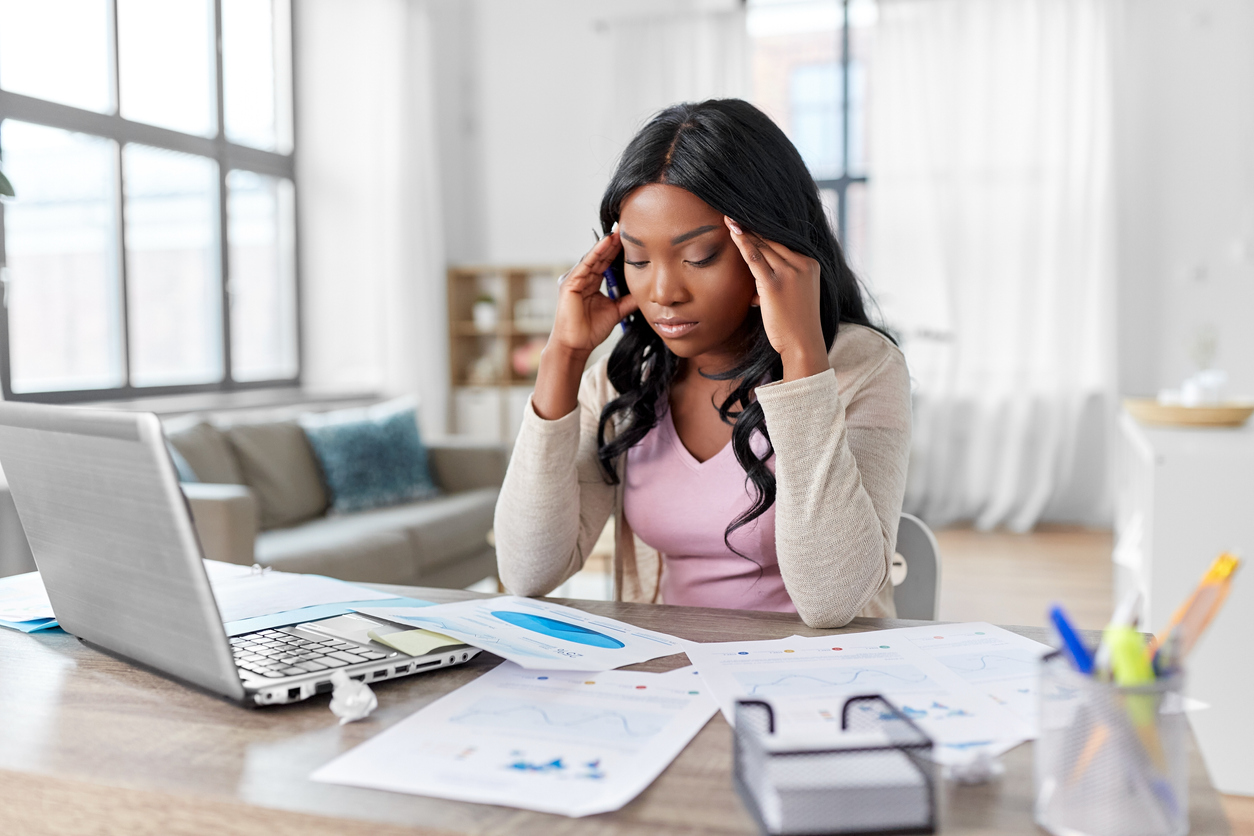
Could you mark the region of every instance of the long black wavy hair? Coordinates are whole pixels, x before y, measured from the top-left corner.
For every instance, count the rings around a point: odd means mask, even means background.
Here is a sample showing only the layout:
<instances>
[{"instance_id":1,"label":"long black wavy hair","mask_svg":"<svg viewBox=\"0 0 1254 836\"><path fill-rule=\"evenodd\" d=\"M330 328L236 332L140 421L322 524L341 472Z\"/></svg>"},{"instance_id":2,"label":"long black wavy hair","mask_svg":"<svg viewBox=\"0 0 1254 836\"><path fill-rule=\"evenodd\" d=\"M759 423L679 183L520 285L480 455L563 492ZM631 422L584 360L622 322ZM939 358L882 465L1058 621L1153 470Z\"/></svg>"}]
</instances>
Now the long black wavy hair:
<instances>
[{"instance_id":1,"label":"long black wavy hair","mask_svg":"<svg viewBox=\"0 0 1254 836\"><path fill-rule=\"evenodd\" d=\"M830 351L841 321L870 326L858 280L846 262L828 220L815 183L796 148L768 116L744 100L726 99L674 105L657 114L628 144L604 194L599 212L603 231L609 234L630 194L645 184L667 184L686 190L753 233L817 260L821 267L820 314L825 342ZM620 394L604 406L598 428L599 458L607 483L618 484L617 460L657 425L659 400L666 405L670 386L680 367L679 358L671 352L640 313L630 315L626 332L608 358L608 379ZM732 450L755 490L755 503L727 526L723 539L731 550L730 535L765 512L775 502L776 480L766 463L774 453L761 407L750 395L764 379L781 380L783 363L766 336L759 309L751 307L739 362L732 368L707 377L738 382L735 389L717 409L723 421L733 425ZM761 458L752 451L750 441L754 432L761 433L767 444ZM612 267L621 278L624 272L621 252ZM607 429L612 423L617 433L607 442Z\"/></svg>"}]
</instances>

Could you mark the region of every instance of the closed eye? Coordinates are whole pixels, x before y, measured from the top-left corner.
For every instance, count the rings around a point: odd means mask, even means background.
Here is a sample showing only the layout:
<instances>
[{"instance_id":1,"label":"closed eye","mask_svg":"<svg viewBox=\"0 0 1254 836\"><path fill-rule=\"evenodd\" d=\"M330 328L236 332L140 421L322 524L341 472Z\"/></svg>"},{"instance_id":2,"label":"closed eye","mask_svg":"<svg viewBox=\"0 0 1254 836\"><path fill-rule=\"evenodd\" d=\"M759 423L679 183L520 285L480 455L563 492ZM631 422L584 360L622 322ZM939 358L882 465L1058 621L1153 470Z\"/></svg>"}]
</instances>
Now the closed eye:
<instances>
[{"instance_id":1,"label":"closed eye","mask_svg":"<svg viewBox=\"0 0 1254 836\"><path fill-rule=\"evenodd\" d=\"M699 261L689 261L688 263L698 268L706 266L712 263L717 257L719 254L717 251L706 258Z\"/></svg>"},{"instance_id":2,"label":"closed eye","mask_svg":"<svg viewBox=\"0 0 1254 836\"><path fill-rule=\"evenodd\" d=\"M637 269L641 269L650 262L646 261L624 261L625 264Z\"/></svg>"}]
</instances>

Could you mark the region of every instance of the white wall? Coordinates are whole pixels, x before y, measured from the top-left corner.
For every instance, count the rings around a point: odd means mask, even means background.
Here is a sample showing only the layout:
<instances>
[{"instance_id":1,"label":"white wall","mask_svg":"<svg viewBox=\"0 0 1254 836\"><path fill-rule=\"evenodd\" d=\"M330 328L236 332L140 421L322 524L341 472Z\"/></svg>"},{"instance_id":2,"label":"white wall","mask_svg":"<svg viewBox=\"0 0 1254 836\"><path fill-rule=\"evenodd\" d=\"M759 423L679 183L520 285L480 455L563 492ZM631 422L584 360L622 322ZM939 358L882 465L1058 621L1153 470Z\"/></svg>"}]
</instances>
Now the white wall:
<instances>
[{"instance_id":1,"label":"white wall","mask_svg":"<svg viewBox=\"0 0 1254 836\"><path fill-rule=\"evenodd\" d=\"M1175 386L1195 369L1191 356L1199 333L1211 328L1219 337L1214 365L1229 372L1231 393L1254 395L1254 330L1249 326L1254 309L1254 5L1244 0L1123 0L1116 8L1116 161L1118 168L1119 277L1118 298L1119 389L1125 394L1151 394L1161 387Z\"/></svg>"}]
</instances>

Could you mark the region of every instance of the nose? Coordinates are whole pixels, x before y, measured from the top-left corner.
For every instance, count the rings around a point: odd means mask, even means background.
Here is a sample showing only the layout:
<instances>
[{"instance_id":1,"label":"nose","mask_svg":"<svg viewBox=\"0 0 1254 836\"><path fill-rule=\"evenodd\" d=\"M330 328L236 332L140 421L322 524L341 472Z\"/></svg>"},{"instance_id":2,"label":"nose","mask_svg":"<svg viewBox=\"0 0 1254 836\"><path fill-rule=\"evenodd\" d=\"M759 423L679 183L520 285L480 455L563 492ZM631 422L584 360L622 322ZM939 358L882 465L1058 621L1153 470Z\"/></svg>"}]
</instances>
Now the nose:
<instances>
[{"instance_id":1,"label":"nose","mask_svg":"<svg viewBox=\"0 0 1254 836\"><path fill-rule=\"evenodd\" d=\"M691 300L691 295L687 287L680 270L665 264L658 263L654 267L654 274L651 289L650 300L661 307L673 307Z\"/></svg>"}]
</instances>

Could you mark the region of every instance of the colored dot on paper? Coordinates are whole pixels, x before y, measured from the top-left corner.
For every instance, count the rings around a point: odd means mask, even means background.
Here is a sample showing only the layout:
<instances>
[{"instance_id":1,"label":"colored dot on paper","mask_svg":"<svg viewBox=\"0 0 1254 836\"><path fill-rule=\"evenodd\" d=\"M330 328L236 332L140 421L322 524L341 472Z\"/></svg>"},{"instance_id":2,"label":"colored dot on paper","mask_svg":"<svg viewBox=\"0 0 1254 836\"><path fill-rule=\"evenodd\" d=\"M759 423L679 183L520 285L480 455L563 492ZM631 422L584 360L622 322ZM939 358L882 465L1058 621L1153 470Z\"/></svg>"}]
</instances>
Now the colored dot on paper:
<instances>
[{"instance_id":1,"label":"colored dot on paper","mask_svg":"<svg viewBox=\"0 0 1254 836\"><path fill-rule=\"evenodd\" d=\"M701 692L698 691L692 690L688 692L691 695L697 695Z\"/></svg>"},{"instance_id":2,"label":"colored dot on paper","mask_svg":"<svg viewBox=\"0 0 1254 836\"><path fill-rule=\"evenodd\" d=\"M891 647L887 645L881 645L880 648L883 649L888 649Z\"/></svg>"},{"instance_id":3,"label":"colored dot on paper","mask_svg":"<svg viewBox=\"0 0 1254 836\"><path fill-rule=\"evenodd\" d=\"M789 653L793 653L794 651L795 650L787 649L782 652Z\"/></svg>"},{"instance_id":4,"label":"colored dot on paper","mask_svg":"<svg viewBox=\"0 0 1254 836\"><path fill-rule=\"evenodd\" d=\"M833 647L832 650L835 651L841 651L844 649L840 647Z\"/></svg>"},{"instance_id":5,"label":"colored dot on paper","mask_svg":"<svg viewBox=\"0 0 1254 836\"><path fill-rule=\"evenodd\" d=\"M643 690L647 689L647 686L643 685L639 685L634 687L638 690Z\"/></svg>"},{"instance_id":6,"label":"colored dot on paper","mask_svg":"<svg viewBox=\"0 0 1254 836\"><path fill-rule=\"evenodd\" d=\"M539 680L546 680L550 677L544 676L540 676L536 678Z\"/></svg>"},{"instance_id":7,"label":"colored dot on paper","mask_svg":"<svg viewBox=\"0 0 1254 836\"><path fill-rule=\"evenodd\" d=\"M942 636L934 636L934 639L938 639L939 640L945 638Z\"/></svg>"},{"instance_id":8,"label":"colored dot on paper","mask_svg":"<svg viewBox=\"0 0 1254 836\"><path fill-rule=\"evenodd\" d=\"M985 635L985 633L981 631L978 631L974 634L979 635Z\"/></svg>"},{"instance_id":9,"label":"colored dot on paper","mask_svg":"<svg viewBox=\"0 0 1254 836\"><path fill-rule=\"evenodd\" d=\"M748 652L742 651L737 653L739 654L737 655L748 655Z\"/></svg>"},{"instance_id":10,"label":"colored dot on paper","mask_svg":"<svg viewBox=\"0 0 1254 836\"><path fill-rule=\"evenodd\" d=\"M595 681L585 681L584 684L587 685L592 685L596 684Z\"/></svg>"}]
</instances>

